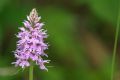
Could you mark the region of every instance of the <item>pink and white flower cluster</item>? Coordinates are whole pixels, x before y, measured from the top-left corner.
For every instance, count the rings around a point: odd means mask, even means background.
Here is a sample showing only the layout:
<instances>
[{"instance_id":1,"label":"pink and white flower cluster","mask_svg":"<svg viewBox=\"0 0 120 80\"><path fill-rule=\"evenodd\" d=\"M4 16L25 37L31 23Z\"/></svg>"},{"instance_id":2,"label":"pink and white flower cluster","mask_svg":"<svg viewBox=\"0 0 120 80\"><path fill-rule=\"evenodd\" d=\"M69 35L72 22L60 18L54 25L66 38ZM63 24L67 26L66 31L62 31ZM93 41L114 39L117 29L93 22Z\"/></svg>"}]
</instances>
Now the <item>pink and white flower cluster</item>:
<instances>
[{"instance_id":1,"label":"pink and white flower cluster","mask_svg":"<svg viewBox=\"0 0 120 80\"><path fill-rule=\"evenodd\" d=\"M44 64L47 63L49 63L49 60L44 60L43 61L42 56L44 56L48 57L47 54L44 53L44 50L48 49L48 45L44 42L44 38L47 38L47 35L45 30L41 28L43 27L42 26L45 24L39 22L39 21L41 18L42 17L38 17L38 13L37 13L36 9L33 9L30 13L30 14L31 15L27 16L27 20L24 21L23 24L24 22L24 27L20 27L20 29L19 27L20 31L17 35L17 38L19 38L19 41L17 43L17 49L13 52L15 53L15 57L17 58L16 62L11 63L16 65L14 66L19 66L23 68L27 67L31 65L32 65L31 62L35 62L35 64L39 65L40 69L47 70L47 69Z\"/></svg>"}]
</instances>

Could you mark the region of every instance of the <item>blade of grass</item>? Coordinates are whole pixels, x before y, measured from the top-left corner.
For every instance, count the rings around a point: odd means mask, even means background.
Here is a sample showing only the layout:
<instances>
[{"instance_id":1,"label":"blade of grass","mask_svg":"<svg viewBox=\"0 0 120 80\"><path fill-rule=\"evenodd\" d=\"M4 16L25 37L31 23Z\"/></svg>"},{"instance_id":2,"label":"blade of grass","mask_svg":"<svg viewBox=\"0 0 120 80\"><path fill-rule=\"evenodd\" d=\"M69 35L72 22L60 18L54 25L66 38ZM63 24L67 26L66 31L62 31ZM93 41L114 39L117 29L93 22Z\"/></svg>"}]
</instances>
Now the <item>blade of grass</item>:
<instances>
[{"instance_id":1,"label":"blade of grass","mask_svg":"<svg viewBox=\"0 0 120 80\"><path fill-rule=\"evenodd\" d=\"M113 52L112 61L111 74L111 80L113 80L114 76L114 70L115 64L116 52L117 45L118 39L119 30L120 22L120 6L119 5L120 5L118 1L118 12L117 23L117 24L115 36L115 39Z\"/></svg>"}]
</instances>

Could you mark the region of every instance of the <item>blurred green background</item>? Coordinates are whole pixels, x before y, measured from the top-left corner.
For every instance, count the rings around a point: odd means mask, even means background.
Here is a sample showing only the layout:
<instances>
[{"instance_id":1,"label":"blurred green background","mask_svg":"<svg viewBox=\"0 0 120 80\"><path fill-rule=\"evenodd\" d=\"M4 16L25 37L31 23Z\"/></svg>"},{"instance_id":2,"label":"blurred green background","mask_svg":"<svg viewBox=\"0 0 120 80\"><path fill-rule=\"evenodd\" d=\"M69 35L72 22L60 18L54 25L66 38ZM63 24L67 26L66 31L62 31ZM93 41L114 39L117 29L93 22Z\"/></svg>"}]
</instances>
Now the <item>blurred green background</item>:
<instances>
[{"instance_id":1,"label":"blurred green background","mask_svg":"<svg viewBox=\"0 0 120 80\"><path fill-rule=\"evenodd\" d=\"M49 42L50 45L48 50L46 52L49 56L51 63L46 65L47 66L49 70L48 72L40 70L37 65L34 69L34 80L110 80L111 65L112 55L116 25L118 5L118 0L0 0L0 80L28 80L28 69L27 69L23 71L18 68L16 68L10 63L15 61L14 54L13 52L16 48L16 41L18 40L15 35L19 31L17 27L23 26L22 22L27 19L26 18L26 17L33 8L37 9L39 14L42 18L41 22L45 23L44 29L47 29L48 31L49 36L46 42ZM119 63L120 54L118 54L120 51L119 47L120 49L119 43L120 45L120 41L119 39L118 44L116 61L115 74L115 79L113 80L120 80L120 61Z\"/></svg>"}]
</instances>

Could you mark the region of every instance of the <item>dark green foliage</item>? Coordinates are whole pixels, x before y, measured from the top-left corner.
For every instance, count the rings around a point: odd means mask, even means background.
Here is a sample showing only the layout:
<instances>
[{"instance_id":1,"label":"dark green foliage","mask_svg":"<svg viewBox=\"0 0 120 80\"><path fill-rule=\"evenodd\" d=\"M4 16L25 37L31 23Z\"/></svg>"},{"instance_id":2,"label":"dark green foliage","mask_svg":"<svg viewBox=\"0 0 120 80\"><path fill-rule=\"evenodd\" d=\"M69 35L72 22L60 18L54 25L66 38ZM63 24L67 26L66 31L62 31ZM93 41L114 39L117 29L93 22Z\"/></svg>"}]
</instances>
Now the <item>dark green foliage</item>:
<instances>
[{"instance_id":1,"label":"dark green foliage","mask_svg":"<svg viewBox=\"0 0 120 80\"><path fill-rule=\"evenodd\" d=\"M42 22L46 23L45 24L44 28L48 30L49 37L48 37L47 41L50 45L48 50L46 52L49 56L51 63L47 64L49 72L42 71L37 67L39 66L35 66L34 73L34 80L110 80L111 56L114 40L114 32L116 24L117 13L118 5L118 0L50 0L52 1L46 0L0 0L0 70L5 71L4 75L1 74L4 73L0 71L0 80L28 80L28 70L17 72L19 73L15 74L19 69L13 67L15 66L10 63L14 61L15 61L14 55L12 51L14 51L16 47L16 43L17 39L15 35L18 31L18 27L23 26L22 22L25 20L27 15L28 15L32 8L36 8L37 9L39 14L42 18ZM119 75L119 71L116 70L116 72L115 76Z\"/></svg>"}]
</instances>

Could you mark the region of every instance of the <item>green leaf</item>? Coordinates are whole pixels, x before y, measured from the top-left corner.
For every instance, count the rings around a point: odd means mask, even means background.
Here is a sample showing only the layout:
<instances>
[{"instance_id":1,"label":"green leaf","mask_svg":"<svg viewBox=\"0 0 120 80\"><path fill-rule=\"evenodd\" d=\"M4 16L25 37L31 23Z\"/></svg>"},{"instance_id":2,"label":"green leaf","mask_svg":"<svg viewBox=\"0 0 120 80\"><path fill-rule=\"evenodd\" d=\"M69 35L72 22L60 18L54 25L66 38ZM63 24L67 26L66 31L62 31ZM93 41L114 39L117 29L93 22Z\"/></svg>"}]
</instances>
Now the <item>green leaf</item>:
<instances>
[{"instance_id":1,"label":"green leaf","mask_svg":"<svg viewBox=\"0 0 120 80\"><path fill-rule=\"evenodd\" d=\"M89 0L89 4L90 4L92 10L100 17L107 20L112 22L115 23L116 22L117 14L118 4L118 0Z\"/></svg>"},{"instance_id":2,"label":"green leaf","mask_svg":"<svg viewBox=\"0 0 120 80\"><path fill-rule=\"evenodd\" d=\"M119 4L118 1L120 0L76 0L74 1L78 4L76 5L80 4L78 5L85 4L91 7L88 8L94 13L92 14L94 14L100 18L106 21L111 22L114 24L115 23L116 25L116 19L118 14L117 11L118 13L118 8Z\"/></svg>"}]
</instances>

